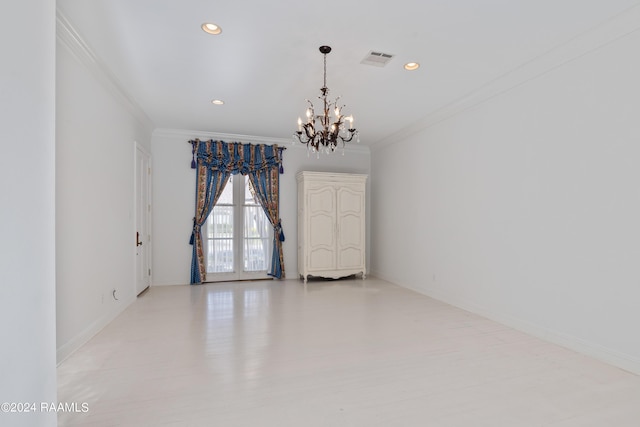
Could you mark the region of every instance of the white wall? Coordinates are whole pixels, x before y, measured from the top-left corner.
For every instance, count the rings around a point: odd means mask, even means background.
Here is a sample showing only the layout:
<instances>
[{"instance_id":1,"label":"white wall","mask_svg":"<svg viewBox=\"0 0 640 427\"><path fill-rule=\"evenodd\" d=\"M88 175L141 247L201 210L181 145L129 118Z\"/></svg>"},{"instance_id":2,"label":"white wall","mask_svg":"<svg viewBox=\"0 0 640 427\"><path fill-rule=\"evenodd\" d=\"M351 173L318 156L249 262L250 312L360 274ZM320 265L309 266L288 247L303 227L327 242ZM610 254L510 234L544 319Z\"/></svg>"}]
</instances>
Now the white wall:
<instances>
[{"instance_id":1,"label":"white wall","mask_svg":"<svg viewBox=\"0 0 640 427\"><path fill-rule=\"evenodd\" d=\"M110 80L108 69L92 61L91 52L76 42L78 36L64 19L58 26L56 101L56 229L57 333L58 361L62 360L90 338L130 304L135 299L134 284L134 140L150 149L151 127L122 94L114 81ZM113 298L114 289L118 300Z\"/></svg>"},{"instance_id":2,"label":"white wall","mask_svg":"<svg viewBox=\"0 0 640 427\"><path fill-rule=\"evenodd\" d=\"M636 329L640 322L640 195L640 55L640 33L635 31L593 47L482 103L387 146L372 150L373 183L372 258L374 274L640 373L640 343Z\"/></svg>"},{"instance_id":3,"label":"white wall","mask_svg":"<svg viewBox=\"0 0 640 427\"><path fill-rule=\"evenodd\" d=\"M189 243L194 213L195 193L195 170L190 169L191 155L191 146L186 142L197 137L203 140L218 139L230 142L241 142L277 144L288 148L284 153L284 173L281 177L280 208L285 240L283 247L286 278L297 278L297 203L296 196L297 186L295 176L298 171L307 170L358 173L368 174L370 170L370 152L364 145L352 144L353 148L347 149L344 155L337 153L316 157L307 155L307 149L299 145L291 146L291 140L279 140L241 136L208 134L195 132L167 130L156 130L152 139L153 185L153 285L189 284L192 248Z\"/></svg>"},{"instance_id":4,"label":"white wall","mask_svg":"<svg viewBox=\"0 0 640 427\"><path fill-rule=\"evenodd\" d=\"M55 2L51 0L23 0L19 2L3 2L0 6L0 41L2 56L0 72L0 115L2 138L2 154L0 158L0 304L0 402L56 402L55 340L55 228L54 189L55 163L54 159L55 105ZM30 413L0 413L0 424L10 426L56 426L56 414L38 411ZM39 31L24 31L35 27Z\"/></svg>"}]
</instances>

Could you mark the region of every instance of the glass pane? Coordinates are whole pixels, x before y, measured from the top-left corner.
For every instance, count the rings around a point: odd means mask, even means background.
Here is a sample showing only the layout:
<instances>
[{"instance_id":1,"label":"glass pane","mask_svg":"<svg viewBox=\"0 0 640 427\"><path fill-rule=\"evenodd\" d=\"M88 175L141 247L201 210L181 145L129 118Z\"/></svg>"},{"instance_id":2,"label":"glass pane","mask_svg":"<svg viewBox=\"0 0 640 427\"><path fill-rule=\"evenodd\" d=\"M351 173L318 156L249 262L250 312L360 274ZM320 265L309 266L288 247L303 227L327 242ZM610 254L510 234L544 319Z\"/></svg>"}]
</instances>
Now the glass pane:
<instances>
[{"instance_id":1,"label":"glass pane","mask_svg":"<svg viewBox=\"0 0 640 427\"><path fill-rule=\"evenodd\" d=\"M210 216L212 223L212 238L233 238L233 206L215 206L211 215Z\"/></svg>"},{"instance_id":2,"label":"glass pane","mask_svg":"<svg viewBox=\"0 0 640 427\"><path fill-rule=\"evenodd\" d=\"M245 222L244 227L244 238L255 238L266 237L268 230L268 225L270 228L270 224L261 206L244 206L244 218Z\"/></svg>"},{"instance_id":3,"label":"glass pane","mask_svg":"<svg viewBox=\"0 0 640 427\"><path fill-rule=\"evenodd\" d=\"M233 206L220 206L216 205L207 220L207 240L206 244L207 264L207 272L214 273L228 273L234 271L233 232L234 227L233 214Z\"/></svg>"},{"instance_id":4,"label":"glass pane","mask_svg":"<svg viewBox=\"0 0 640 427\"><path fill-rule=\"evenodd\" d=\"M222 204L229 204L229 205L233 203L233 184L234 176L232 175L229 179L223 190L222 195L221 193L220 197L216 203L216 206Z\"/></svg>"},{"instance_id":5,"label":"glass pane","mask_svg":"<svg viewBox=\"0 0 640 427\"><path fill-rule=\"evenodd\" d=\"M224 272L233 272L233 260L232 239L211 239L206 241L207 263L207 273Z\"/></svg>"},{"instance_id":6,"label":"glass pane","mask_svg":"<svg viewBox=\"0 0 640 427\"><path fill-rule=\"evenodd\" d=\"M243 263L244 271L266 271L270 262L271 236L271 226L261 206L244 206L244 233L243 246L244 254Z\"/></svg>"},{"instance_id":7,"label":"glass pane","mask_svg":"<svg viewBox=\"0 0 640 427\"><path fill-rule=\"evenodd\" d=\"M268 262L270 262L268 239L244 239L244 246L245 255L244 260L244 271L249 272L268 271Z\"/></svg>"},{"instance_id":8,"label":"glass pane","mask_svg":"<svg viewBox=\"0 0 640 427\"><path fill-rule=\"evenodd\" d=\"M213 219L213 215L210 214L205 224L205 229L203 234L205 235L204 239L213 239L214 235Z\"/></svg>"},{"instance_id":9,"label":"glass pane","mask_svg":"<svg viewBox=\"0 0 640 427\"><path fill-rule=\"evenodd\" d=\"M207 267L206 269L207 273L216 271L215 270L215 260L213 256L210 256L213 254L214 246L214 241L210 239L208 239L204 242L205 246L205 250L207 263Z\"/></svg>"},{"instance_id":10,"label":"glass pane","mask_svg":"<svg viewBox=\"0 0 640 427\"><path fill-rule=\"evenodd\" d=\"M211 241L214 243L213 253L210 255L210 259L213 258L213 265L212 272L233 272L233 239L219 239Z\"/></svg>"},{"instance_id":11,"label":"glass pane","mask_svg":"<svg viewBox=\"0 0 640 427\"><path fill-rule=\"evenodd\" d=\"M257 205L259 204L257 200L255 200L252 190L250 181L248 177L249 176L245 176L245 187L244 191L245 199L245 205Z\"/></svg>"}]
</instances>

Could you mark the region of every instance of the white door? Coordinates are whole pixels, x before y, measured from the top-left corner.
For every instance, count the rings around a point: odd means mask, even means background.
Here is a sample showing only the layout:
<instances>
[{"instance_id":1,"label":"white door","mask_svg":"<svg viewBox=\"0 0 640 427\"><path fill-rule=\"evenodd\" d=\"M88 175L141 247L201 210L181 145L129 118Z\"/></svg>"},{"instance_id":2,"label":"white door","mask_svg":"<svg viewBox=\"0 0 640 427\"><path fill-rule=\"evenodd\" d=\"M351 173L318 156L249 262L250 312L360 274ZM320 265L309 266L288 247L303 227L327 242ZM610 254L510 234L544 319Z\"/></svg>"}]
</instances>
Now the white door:
<instances>
[{"instance_id":1,"label":"white door","mask_svg":"<svg viewBox=\"0 0 640 427\"><path fill-rule=\"evenodd\" d=\"M249 186L248 177L240 175L231 176L206 223L203 232L203 245L206 258L207 272L207 281L223 281L268 278L267 272L271 264L271 252L273 231L264 211L252 195Z\"/></svg>"},{"instance_id":2,"label":"white door","mask_svg":"<svg viewBox=\"0 0 640 427\"><path fill-rule=\"evenodd\" d=\"M147 289L151 283L151 252L150 248L151 238L150 232L151 222L151 201L150 197L151 181L151 173L150 156L136 141L135 148L135 253L136 258L135 262L136 268L135 293L139 295Z\"/></svg>"}]
</instances>

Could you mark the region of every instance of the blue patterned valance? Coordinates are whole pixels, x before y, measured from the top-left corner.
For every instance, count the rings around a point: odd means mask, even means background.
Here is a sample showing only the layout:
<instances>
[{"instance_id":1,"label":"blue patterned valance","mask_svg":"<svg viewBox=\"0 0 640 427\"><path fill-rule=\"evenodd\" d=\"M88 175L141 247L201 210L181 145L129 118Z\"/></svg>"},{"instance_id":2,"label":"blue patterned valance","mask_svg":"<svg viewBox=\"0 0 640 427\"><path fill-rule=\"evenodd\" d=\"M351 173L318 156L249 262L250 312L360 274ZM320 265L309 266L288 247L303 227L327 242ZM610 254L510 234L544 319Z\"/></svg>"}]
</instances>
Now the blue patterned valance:
<instances>
[{"instance_id":1,"label":"blue patterned valance","mask_svg":"<svg viewBox=\"0 0 640 427\"><path fill-rule=\"evenodd\" d=\"M280 172L283 173L282 162L282 151L286 148L275 145L269 145L261 144L255 145L236 142L229 143L222 141L211 140L203 141L197 139L191 140L193 157L191 167L195 169L197 163L213 170L224 171L228 173L246 175L251 172L272 167L277 166Z\"/></svg>"}]
</instances>

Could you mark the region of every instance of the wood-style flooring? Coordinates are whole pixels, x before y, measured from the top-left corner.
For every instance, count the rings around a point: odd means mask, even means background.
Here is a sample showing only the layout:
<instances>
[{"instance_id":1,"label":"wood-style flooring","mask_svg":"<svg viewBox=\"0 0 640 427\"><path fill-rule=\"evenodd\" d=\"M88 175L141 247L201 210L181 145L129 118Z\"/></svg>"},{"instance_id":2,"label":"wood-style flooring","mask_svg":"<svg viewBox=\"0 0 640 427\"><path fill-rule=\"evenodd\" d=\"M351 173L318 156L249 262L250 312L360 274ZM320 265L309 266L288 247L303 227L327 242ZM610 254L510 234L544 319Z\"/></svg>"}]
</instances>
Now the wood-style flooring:
<instances>
[{"instance_id":1,"label":"wood-style flooring","mask_svg":"<svg viewBox=\"0 0 640 427\"><path fill-rule=\"evenodd\" d=\"M640 427L640 377L457 308L375 278L332 281L311 281L305 286L297 280L226 283L195 286L153 287L103 330L58 367L59 402L87 403L88 412L59 413L59 426L190 426L339 427L343 426L514 427L540 426L561 427Z\"/></svg>"}]
</instances>

